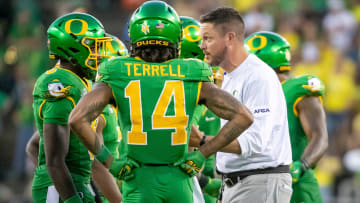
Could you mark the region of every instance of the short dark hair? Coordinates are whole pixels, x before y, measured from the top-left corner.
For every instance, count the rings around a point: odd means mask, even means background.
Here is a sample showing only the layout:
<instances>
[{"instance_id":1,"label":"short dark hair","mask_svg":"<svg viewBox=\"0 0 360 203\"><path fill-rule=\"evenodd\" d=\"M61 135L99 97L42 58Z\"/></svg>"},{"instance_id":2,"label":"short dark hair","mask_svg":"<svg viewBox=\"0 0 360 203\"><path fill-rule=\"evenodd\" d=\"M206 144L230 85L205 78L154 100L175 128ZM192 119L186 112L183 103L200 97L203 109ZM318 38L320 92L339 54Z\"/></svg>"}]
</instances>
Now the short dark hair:
<instances>
[{"instance_id":1,"label":"short dark hair","mask_svg":"<svg viewBox=\"0 0 360 203\"><path fill-rule=\"evenodd\" d=\"M214 27L218 27L221 29L218 29L223 35L228 32L231 31L235 32L236 34L240 36L244 36L244 22L238 11L233 8L227 7L219 7L203 15L201 15L200 20L201 23L210 23L214 24Z\"/></svg>"}]
</instances>

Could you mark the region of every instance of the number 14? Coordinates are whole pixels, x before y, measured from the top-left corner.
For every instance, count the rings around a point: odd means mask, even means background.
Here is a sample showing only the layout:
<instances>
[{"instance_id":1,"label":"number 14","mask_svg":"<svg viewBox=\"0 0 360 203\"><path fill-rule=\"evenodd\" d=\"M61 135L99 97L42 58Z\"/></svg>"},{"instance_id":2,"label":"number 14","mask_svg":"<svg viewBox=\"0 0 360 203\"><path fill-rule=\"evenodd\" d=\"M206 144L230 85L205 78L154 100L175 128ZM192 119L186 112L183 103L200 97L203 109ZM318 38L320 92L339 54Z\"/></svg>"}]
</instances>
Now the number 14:
<instances>
[{"instance_id":1,"label":"number 14","mask_svg":"<svg viewBox=\"0 0 360 203\"><path fill-rule=\"evenodd\" d=\"M185 99L184 86L183 81L166 81L163 89L152 114L152 129L175 129L175 132L171 133L172 139L172 145L178 145L187 143L187 135L186 128L188 121L188 117L185 111ZM136 80L129 83L125 89L125 94L126 98L129 98L130 106L130 117L132 125L131 130L128 134L128 144L143 145L147 145L147 133L143 131L143 126L141 96L141 92L140 81ZM172 97L174 98L175 115L167 116L166 113Z\"/></svg>"}]
</instances>

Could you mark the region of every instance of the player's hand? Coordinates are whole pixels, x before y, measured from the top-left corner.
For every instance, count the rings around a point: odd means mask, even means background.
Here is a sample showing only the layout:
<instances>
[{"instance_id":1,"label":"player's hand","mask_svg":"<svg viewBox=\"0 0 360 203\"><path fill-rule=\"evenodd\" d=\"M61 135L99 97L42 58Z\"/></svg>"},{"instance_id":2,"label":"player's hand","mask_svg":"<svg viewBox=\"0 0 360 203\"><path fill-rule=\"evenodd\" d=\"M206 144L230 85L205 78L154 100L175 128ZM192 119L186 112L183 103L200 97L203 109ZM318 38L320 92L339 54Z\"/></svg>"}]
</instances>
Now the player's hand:
<instances>
[{"instance_id":1,"label":"player's hand","mask_svg":"<svg viewBox=\"0 0 360 203\"><path fill-rule=\"evenodd\" d=\"M213 178L209 178L209 180L205 187L203 189L204 192L216 198L218 197L222 183L222 180L217 178L211 179Z\"/></svg>"},{"instance_id":2,"label":"player's hand","mask_svg":"<svg viewBox=\"0 0 360 203\"><path fill-rule=\"evenodd\" d=\"M110 173L115 177L118 179L126 181L128 181L135 177L134 170L136 168L140 166L136 161L128 157L124 159L118 159L114 161L113 162L110 168Z\"/></svg>"},{"instance_id":3,"label":"player's hand","mask_svg":"<svg viewBox=\"0 0 360 203\"><path fill-rule=\"evenodd\" d=\"M204 133L199 130L197 126L193 125L191 129L190 137L189 142L189 146L192 147L200 147L200 143L204 135Z\"/></svg>"},{"instance_id":4,"label":"player's hand","mask_svg":"<svg viewBox=\"0 0 360 203\"><path fill-rule=\"evenodd\" d=\"M182 170L191 177L199 173L206 159L203 154L199 151L195 151L187 154L181 159L174 164L175 166L179 166L181 170Z\"/></svg>"},{"instance_id":5,"label":"player's hand","mask_svg":"<svg viewBox=\"0 0 360 203\"><path fill-rule=\"evenodd\" d=\"M298 182L298 181L302 175L304 171L303 170L302 163L299 161L294 161L290 166L290 173L292 177L292 182L294 183Z\"/></svg>"}]
</instances>

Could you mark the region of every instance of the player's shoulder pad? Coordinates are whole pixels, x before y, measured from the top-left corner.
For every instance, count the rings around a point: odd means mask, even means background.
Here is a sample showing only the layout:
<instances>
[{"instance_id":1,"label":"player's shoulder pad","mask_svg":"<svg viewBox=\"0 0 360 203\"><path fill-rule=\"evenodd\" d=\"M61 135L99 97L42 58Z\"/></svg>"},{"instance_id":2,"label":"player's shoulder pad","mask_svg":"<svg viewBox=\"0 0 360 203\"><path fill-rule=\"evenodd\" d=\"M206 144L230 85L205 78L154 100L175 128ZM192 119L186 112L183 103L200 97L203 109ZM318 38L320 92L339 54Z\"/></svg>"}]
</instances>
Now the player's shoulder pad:
<instances>
[{"instance_id":1,"label":"player's shoulder pad","mask_svg":"<svg viewBox=\"0 0 360 203\"><path fill-rule=\"evenodd\" d=\"M190 58L186 59L176 59L179 61L185 66L187 74L186 74L189 78L190 79L199 80L209 82L213 82L213 73L211 68L208 64L201 60L193 58Z\"/></svg>"},{"instance_id":2,"label":"player's shoulder pad","mask_svg":"<svg viewBox=\"0 0 360 203\"><path fill-rule=\"evenodd\" d=\"M85 88L85 86L81 84L80 78L78 78L72 73L67 70L55 68L52 68L41 75L38 79L35 85L34 92L33 94L44 98L50 100L55 100L70 97L77 97L76 94L80 97L82 93L81 90Z\"/></svg>"},{"instance_id":3,"label":"player's shoulder pad","mask_svg":"<svg viewBox=\"0 0 360 203\"><path fill-rule=\"evenodd\" d=\"M112 76L121 74L126 73L127 70L125 66L127 66L125 64L129 62L129 63L134 62L135 59L131 57L121 56L117 57L113 57L104 62L101 63L98 69L96 78L95 80L96 82L104 80L104 75L106 79L106 76L112 75Z\"/></svg>"},{"instance_id":4,"label":"player's shoulder pad","mask_svg":"<svg viewBox=\"0 0 360 203\"><path fill-rule=\"evenodd\" d=\"M309 96L321 96L324 94L325 90L325 86L324 84L317 76L313 75L303 75L295 78L293 79L298 80L299 84L304 91L305 89L305 94Z\"/></svg>"}]
</instances>

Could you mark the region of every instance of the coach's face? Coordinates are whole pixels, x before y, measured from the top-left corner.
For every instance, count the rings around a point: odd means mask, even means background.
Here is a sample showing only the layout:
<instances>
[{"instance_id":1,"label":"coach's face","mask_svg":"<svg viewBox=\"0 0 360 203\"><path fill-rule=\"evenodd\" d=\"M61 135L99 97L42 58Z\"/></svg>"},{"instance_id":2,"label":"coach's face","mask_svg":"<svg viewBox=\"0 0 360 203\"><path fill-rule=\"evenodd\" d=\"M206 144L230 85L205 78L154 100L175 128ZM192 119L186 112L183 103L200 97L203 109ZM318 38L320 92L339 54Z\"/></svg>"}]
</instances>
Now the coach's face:
<instances>
[{"instance_id":1,"label":"coach's face","mask_svg":"<svg viewBox=\"0 0 360 203\"><path fill-rule=\"evenodd\" d=\"M210 65L213 66L218 66L223 62L226 52L225 40L225 36L222 36L214 26L214 24L210 23L202 23L200 27L200 33L202 40L200 47L205 55L206 62Z\"/></svg>"}]
</instances>

